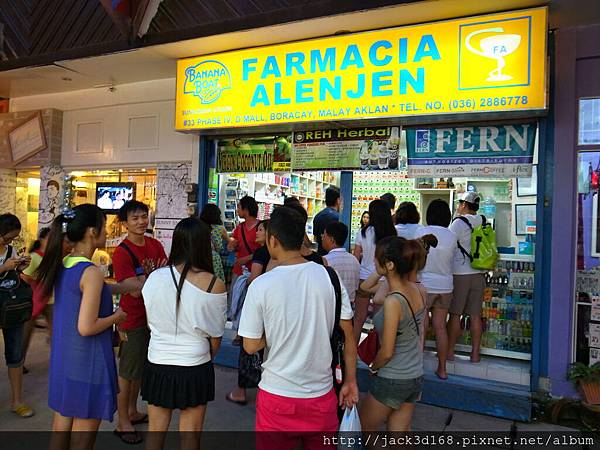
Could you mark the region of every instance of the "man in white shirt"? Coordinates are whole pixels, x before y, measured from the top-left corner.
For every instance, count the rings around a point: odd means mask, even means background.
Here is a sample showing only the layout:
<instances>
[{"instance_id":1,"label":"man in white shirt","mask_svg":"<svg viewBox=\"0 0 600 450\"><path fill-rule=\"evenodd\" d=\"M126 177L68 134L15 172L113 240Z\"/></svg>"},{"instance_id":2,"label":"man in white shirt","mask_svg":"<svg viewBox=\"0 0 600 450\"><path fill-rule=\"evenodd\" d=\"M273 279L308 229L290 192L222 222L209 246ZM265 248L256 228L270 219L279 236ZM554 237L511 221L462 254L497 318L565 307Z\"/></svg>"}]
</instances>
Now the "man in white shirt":
<instances>
[{"instance_id":1,"label":"man in white shirt","mask_svg":"<svg viewBox=\"0 0 600 450\"><path fill-rule=\"evenodd\" d=\"M337 414L338 400L333 389L331 335L334 328L336 301L335 292L328 273L324 267L304 259L300 253L305 233L304 220L298 212L290 208L283 207L273 210L267 230L267 245L271 257L278 262L278 266L254 280L248 289L238 331L243 338L244 349L250 354L266 349L256 408L256 432L267 431L280 433L258 433L263 437L277 440L277 448L293 448L299 436L304 437L304 448L322 445L322 434L310 437L302 432L335 433L339 425ZM353 336L351 305L345 288L341 285L342 297L340 326L343 330L345 338L344 358L345 366L344 382L339 393L339 404L350 408L358 402L358 389L356 381L356 348Z\"/></svg>"},{"instance_id":2,"label":"man in white shirt","mask_svg":"<svg viewBox=\"0 0 600 450\"><path fill-rule=\"evenodd\" d=\"M457 214L449 228L457 237L458 245L454 258L453 299L449 309L450 317L448 324L448 360L454 360L455 345L461 333L460 315L468 315L470 319L470 330L472 342L472 348L470 358L473 363L480 363L480 348L482 332L482 324L481 315L485 283L484 272L471 268L471 234L473 229L482 225L482 215L476 215L480 204L480 196L475 192L464 192L459 199L459 205L457 209Z\"/></svg>"},{"instance_id":3,"label":"man in white shirt","mask_svg":"<svg viewBox=\"0 0 600 450\"><path fill-rule=\"evenodd\" d=\"M327 225L322 236L322 243L323 247L328 253L324 256L328 265L336 270L345 288L352 303L354 302L359 285L360 276L360 264L354 255L348 253L344 247L348 234L348 228L343 222L334 222Z\"/></svg>"}]
</instances>

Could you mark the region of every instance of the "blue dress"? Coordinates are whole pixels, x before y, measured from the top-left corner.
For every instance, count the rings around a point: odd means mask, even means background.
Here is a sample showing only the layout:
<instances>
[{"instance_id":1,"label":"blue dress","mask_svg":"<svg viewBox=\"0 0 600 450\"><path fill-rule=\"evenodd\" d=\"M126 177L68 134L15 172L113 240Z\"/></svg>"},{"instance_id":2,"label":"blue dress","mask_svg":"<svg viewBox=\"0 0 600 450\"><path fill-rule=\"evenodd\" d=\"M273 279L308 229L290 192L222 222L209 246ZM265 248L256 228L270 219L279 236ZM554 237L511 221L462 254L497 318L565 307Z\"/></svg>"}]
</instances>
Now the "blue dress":
<instances>
[{"instance_id":1,"label":"blue dress","mask_svg":"<svg viewBox=\"0 0 600 450\"><path fill-rule=\"evenodd\" d=\"M87 259L70 257L65 260L55 285L54 322L51 347L49 378L49 407L63 416L87 419L99 419L112 421L117 405L118 384L115 360L112 343L112 326L97 335L84 337L79 334L77 326L82 296L79 285L83 271L93 263ZM99 313L100 318L110 316L113 312L112 296L108 286L104 285L102 292Z\"/></svg>"}]
</instances>

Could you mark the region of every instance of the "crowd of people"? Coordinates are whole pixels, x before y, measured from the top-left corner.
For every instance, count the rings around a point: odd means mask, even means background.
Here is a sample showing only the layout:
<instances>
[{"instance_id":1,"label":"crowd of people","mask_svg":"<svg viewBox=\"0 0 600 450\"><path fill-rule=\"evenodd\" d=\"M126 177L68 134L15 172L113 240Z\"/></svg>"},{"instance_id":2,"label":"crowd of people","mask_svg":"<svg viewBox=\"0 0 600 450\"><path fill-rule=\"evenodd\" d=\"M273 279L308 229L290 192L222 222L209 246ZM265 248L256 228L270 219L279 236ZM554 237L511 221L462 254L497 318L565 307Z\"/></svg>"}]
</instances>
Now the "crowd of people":
<instances>
[{"instance_id":1,"label":"crowd of people","mask_svg":"<svg viewBox=\"0 0 600 450\"><path fill-rule=\"evenodd\" d=\"M285 431L267 436L278 440L276 448L293 448L293 440L304 431L337 432L343 409L358 407L359 395L356 376L357 354L365 322L371 313L378 346L368 366L373 376L370 391L358 410L364 431L377 431L385 424L389 431L409 431L415 405L422 393L424 337L430 322L435 330L438 360L437 377L447 379L446 361L454 359L454 346L462 330L460 316L469 315L473 343L471 361L478 363L484 276L469 266L470 231L480 223L478 194L469 191L459 198L458 219L453 220L449 205L440 199L429 203L424 227L415 204L404 202L395 210L396 199L391 193L371 202L361 219L353 253L346 251L349 229L339 218L343 205L339 189L331 187L326 190L326 208L313 219L317 251L306 233L307 213L298 200L291 196L264 221L257 220L258 206L253 197L241 197L236 209L242 220L230 237L223 227L219 207L208 203L198 217L183 219L175 228L168 257L159 241L145 235L148 227L148 206L135 200L126 202L117 213L128 234L112 255L115 283L106 284L103 272L91 262L93 253L106 245L106 215L95 205L83 204L57 217L49 229L41 230L39 242L29 256L19 256L9 244L20 234L21 225L15 215L0 215L0 275L16 272L33 288L33 318L16 326L3 327L6 360L12 392L12 411L24 418L35 414L22 398L23 365L34 319L43 313L52 329L50 358L48 404L54 412L52 431L96 431L102 420L111 420L118 411L115 435L129 445L143 442L134 425L148 422L148 431L168 431L174 409L180 411L179 428L192 442L202 430L207 404L215 399L214 357L220 347L227 316L233 323L240 348L238 385L227 394L226 401L247 405L247 389L259 387L256 404L256 431ZM146 448L163 448L165 433L150 433ZM93 448L94 433L74 434L81 448ZM222 254L225 248L236 254L230 278ZM137 409L139 394L148 404L148 415ZM116 335L119 342L118 365L112 352ZM120 306L114 311L113 294L120 294ZM307 449L317 443L305 436Z\"/></svg>"}]
</instances>

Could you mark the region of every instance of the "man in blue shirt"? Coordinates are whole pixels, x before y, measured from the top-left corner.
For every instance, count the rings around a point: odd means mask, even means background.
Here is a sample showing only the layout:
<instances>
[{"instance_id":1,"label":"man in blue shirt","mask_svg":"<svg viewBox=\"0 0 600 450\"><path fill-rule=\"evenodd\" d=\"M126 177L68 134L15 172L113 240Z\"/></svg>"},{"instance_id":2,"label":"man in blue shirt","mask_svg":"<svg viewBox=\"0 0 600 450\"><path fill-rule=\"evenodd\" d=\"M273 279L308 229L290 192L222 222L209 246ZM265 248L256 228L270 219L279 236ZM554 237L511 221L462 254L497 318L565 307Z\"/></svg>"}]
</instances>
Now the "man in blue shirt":
<instances>
[{"instance_id":1,"label":"man in blue shirt","mask_svg":"<svg viewBox=\"0 0 600 450\"><path fill-rule=\"evenodd\" d=\"M324 232L327 225L333 222L339 221L339 213L342 207L342 200L339 188L331 186L325 190L325 198L326 208L319 212L315 217L313 221L313 235L315 236L318 246L318 253L322 256L327 254L327 252L322 245L322 235Z\"/></svg>"}]
</instances>

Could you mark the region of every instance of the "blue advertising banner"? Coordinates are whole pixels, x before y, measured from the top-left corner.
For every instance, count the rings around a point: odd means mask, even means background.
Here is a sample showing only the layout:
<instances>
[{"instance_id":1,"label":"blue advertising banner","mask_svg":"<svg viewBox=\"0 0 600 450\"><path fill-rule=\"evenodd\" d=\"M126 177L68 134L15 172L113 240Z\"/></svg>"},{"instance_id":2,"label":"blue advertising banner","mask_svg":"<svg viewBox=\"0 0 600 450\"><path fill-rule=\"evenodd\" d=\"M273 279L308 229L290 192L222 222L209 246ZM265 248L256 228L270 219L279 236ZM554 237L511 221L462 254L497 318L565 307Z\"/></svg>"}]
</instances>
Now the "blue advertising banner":
<instances>
[{"instance_id":1,"label":"blue advertising banner","mask_svg":"<svg viewBox=\"0 0 600 450\"><path fill-rule=\"evenodd\" d=\"M445 127L421 129L406 129L408 160L408 177L453 177L472 176L505 178L516 177L531 177L532 170L537 123L520 124L452 127Z\"/></svg>"}]
</instances>

